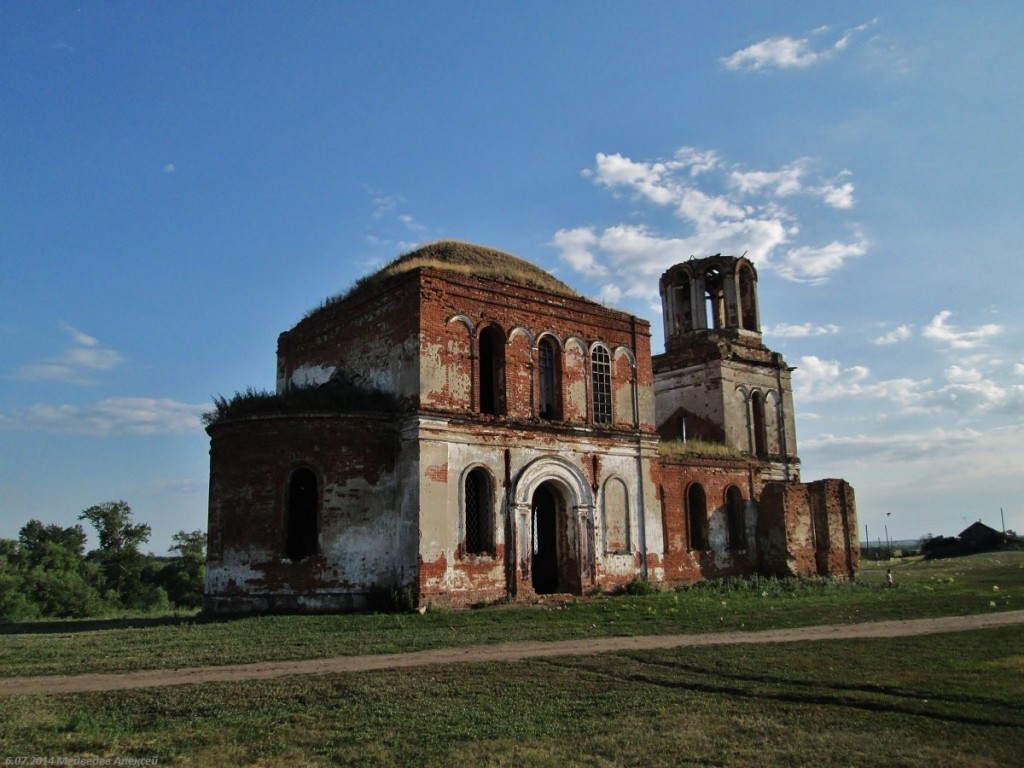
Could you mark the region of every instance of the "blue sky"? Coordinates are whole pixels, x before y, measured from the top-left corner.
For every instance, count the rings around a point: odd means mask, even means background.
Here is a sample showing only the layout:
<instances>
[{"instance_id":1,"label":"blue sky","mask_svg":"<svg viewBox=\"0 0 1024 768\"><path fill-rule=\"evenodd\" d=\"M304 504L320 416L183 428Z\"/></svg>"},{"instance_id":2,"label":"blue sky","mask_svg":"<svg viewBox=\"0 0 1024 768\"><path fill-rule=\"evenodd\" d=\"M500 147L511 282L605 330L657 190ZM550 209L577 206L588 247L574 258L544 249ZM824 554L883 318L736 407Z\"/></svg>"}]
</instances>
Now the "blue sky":
<instances>
[{"instance_id":1,"label":"blue sky","mask_svg":"<svg viewBox=\"0 0 1024 768\"><path fill-rule=\"evenodd\" d=\"M198 418L216 395L274 386L276 337L323 299L416 244L448 237L482 243L532 260L589 296L651 320L654 351L663 349L657 279L665 268L692 255L746 252L758 266L764 340L793 364L803 478L845 477L856 487L861 531L898 538L956 533L973 520L1024 530L1024 332L1021 327L1024 136L1024 6L1018 3L555 2L39 3L4 2L0 18L0 537L13 537L29 518L68 525L89 505L123 498L153 530L151 548L162 553L176 530L205 528L209 445Z\"/></svg>"}]
</instances>

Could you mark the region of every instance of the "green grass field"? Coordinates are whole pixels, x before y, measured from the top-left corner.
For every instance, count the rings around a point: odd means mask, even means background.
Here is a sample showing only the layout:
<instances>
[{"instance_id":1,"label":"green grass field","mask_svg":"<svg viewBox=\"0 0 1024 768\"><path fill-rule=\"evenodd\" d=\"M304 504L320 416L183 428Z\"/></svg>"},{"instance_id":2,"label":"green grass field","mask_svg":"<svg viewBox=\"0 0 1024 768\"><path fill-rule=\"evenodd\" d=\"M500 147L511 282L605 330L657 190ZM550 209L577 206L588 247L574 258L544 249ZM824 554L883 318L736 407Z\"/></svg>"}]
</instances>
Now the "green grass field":
<instances>
[{"instance_id":1,"label":"green grass field","mask_svg":"<svg viewBox=\"0 0 1024 768\"><path fill-rule=\"evenodd\" d=\"M82 756L156 758L161 765L572 765L1017 766L1024 752L1024 627L1011 627L914 638L692 648L505 663L462 665L98 693L0 698L0 758ZM896 589L884 588L884 566L866 563L858 584L780 583L714 585L647 596L581 599L564 605L502 606L467 612L428 611L425 615L286 616L203 623L188 621L133 628L88 629L73 623L9 627L0 637L0 670L3 675L153 668L390 651L512 640L765 628L998 611L1023 607L1024 552L895 565Z\"/></svg>"}]
</instances>

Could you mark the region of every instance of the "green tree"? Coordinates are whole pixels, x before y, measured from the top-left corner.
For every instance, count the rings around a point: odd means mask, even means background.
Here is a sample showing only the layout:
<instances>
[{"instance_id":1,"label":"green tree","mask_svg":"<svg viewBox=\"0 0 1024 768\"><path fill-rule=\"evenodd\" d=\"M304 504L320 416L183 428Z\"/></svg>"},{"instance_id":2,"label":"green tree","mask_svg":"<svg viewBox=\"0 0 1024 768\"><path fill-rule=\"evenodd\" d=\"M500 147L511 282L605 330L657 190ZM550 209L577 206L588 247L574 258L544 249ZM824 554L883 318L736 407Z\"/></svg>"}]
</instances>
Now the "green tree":
<instances>
[{"instance_id":1,"label":"green tree","mask_svg":"<svg viewBox=\"0 0 1024 768\"><path fill-rule=\"evenodd\" d=\"M19 564L18 542L10 539L0 539L0 622L23 620L33 618L38 615L38 611L24 593L24 577Z\"/></svg>"},{"instance_id":2,"label":"green tree","mask_svg":"<svg viewBox=\"0 0 1024 768\"><path fill-rule=\"evenodd\" d=\"M196 608L201 606L205 583L205 560L206 534L200 530L189 532L181 530L172 537L174 543L170 550L178 555L161 568L156 575L156 582L166 590L169 599L176 606L181 607Z\"/></svg>"},{"instance_id":3,"label":"green tree","mask_svg":"<svg viewBox=\"0 0 1024 768\"><path fill-rule=\"evenodd\" d=\"M122 500L92 506L81 513L79 519L89 521L97 531L100 548L89 553L89 558L99 566L107 599L124 607L137 608L151 606L154 597L141 578L146 559L139 549L149 538L152 529L148 524L132 522L132 511L129 505Z\"/></svg>"},{"instance_id":4,"label":"green tree","mask_svg":"<svg viewBox=\"0 0 1024 768\"><path fill-rule=\"evenodd\" d=\"M86 537L81 526L62 527L58 525L46 525L37 520L31 520L20 530L18 542L6 542L0 549L0 572L0 616L9 619L27 619L45 616L62 617L82 617L95 614L102 609L102 602L93 583L96 579L84 557Z\"/></svg>"}]
</instances>

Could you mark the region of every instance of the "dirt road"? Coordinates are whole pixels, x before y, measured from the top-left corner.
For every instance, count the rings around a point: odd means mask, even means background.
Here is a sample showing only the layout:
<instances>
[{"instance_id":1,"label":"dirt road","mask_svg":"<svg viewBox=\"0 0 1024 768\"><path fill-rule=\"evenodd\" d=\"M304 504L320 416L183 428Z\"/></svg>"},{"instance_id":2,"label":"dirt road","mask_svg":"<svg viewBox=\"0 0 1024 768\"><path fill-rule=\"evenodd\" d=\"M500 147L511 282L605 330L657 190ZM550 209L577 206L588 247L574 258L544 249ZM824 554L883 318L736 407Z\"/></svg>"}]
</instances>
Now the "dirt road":
<instances>
[{"instance_id":1,"label":"dirt road","mask_svg":"<svg viewBox=\"0 0 1024 768\"><path fill-rule=\"evenodd\" d=\"M844 625L827 625L767 631L601 638L545 642L523 642L444 648L417 652L191 668L150 670L120 673L0 678L0 695L71 693L93 691L109 691L161 686L278 678L285 676L339 673L446 664L520 660L534 658L587 655L608 652L751 643L777 643L866 638L884 638L941 633L1024 624L1024 610L997 613L901 621L886 621Z\"/></svg>"}]
</instances>

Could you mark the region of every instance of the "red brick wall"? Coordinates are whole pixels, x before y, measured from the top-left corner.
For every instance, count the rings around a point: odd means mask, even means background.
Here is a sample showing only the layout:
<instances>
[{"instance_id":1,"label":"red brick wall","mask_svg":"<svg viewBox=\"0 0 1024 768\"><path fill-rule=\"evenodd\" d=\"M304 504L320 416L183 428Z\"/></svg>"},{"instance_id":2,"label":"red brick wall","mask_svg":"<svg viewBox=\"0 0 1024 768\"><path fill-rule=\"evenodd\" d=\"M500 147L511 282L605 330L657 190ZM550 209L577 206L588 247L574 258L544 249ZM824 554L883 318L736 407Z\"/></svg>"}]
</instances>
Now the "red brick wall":
<instances>
[{"instance_id":1,"label":"red brick wall","mask_svg":"<svg viewBox=\"0 0 1024 768\"><path fill-rule=\"evenodd\" d=\"M237 419L210 427L211 453L207 608L224 611L251 609L253 605L281 609L357 607L372 585L389 586L402 571L409 582L415 576L415 542L403 541L398 520L411 512L396 509L397 485L394 475L397 437L390 419L368 416L291 414ZM306 466L317 476L320 499L318 514L319 553L294 564L284 557L284 517L288 482L292 470Z\"/></svg>"}]
</instances>

